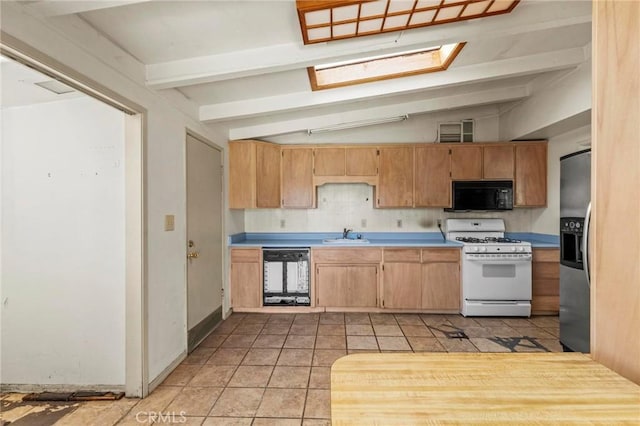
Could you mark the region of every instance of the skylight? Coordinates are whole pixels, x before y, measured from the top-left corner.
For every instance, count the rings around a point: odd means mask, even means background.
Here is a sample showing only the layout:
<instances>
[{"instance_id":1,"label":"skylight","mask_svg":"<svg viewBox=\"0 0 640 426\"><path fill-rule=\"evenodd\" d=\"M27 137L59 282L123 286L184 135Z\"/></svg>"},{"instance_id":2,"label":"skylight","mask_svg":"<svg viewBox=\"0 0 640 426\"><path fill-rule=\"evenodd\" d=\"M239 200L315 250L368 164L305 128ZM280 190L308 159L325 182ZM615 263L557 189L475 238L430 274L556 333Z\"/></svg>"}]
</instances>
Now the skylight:
<instances>
[{"instance_id":1,"label":"skylight","mask_svg":"<svg viewBox=\"0 0 640 426\"><path fill-rule=\"evenodd\" d=\"M515 8L520 0L295 0L297 8L304 44L309 44L409 29L509 13Z\"/></svg>"},{"instance_id":2,"label":"skylight","mask_svg":"<svg viewBox=\"0 0 640 426\"><path fill-rule=\"evenodd\" d=\"M363 83L439 71L446 70L466 43L455 43L439 46L386 55L380 55L352 60L318 65L307 68L313 91Z\"/></svg>"}]
</instances>

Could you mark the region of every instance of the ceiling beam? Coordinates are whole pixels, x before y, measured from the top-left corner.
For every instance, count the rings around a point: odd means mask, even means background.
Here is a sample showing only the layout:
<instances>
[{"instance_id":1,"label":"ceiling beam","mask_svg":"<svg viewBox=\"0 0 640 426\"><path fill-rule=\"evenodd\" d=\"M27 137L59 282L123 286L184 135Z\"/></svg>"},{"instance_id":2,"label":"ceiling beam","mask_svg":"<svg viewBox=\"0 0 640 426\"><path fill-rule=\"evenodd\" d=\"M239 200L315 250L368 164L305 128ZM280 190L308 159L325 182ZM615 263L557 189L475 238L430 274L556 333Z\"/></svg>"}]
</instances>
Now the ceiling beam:
<instances>
[{"instance_id":1,"label":"ceiling beam","mask_svg":"<svg viewBox=\"0 0 640 426\"><path fill-rule=\"evenodd\" d=\"M201 106L199 116L201 121L212 121L246 118L307 108L319 107L331 104L360 101L382 96L394 96L426 90L525 75L570 68L577 66L585 60L584 50L580 47L562 50L460 67L452 67L446 72L425 74L409 77L353 86L348 91L340 90L330 90L311 92L301 92L255 99L205 105Z\"/></svg>"},{"instance_id":2,"label":"ceiling beam","mask_svg":"<svg viewBox=\"0 0 640 426\"><path fill-rule=\"evenodd\" d=\"M322 115L306 118L291 120L274 120L264 124L233 127L229 129L229 140L259 138L297 132L305 132L310 128L317 128L365 119L376 119L407 114L411 115L453 109L507 102L522 99L529 95L528 85L516 86L477 91L410 102L401 102L396 104L370 108L355 109L348 112Z\"/></svg>"},{"instance_id":3,"label":"ceiling beam","mask_svg":"<svg viewBox=\"0 0 640 426\"><path fill-rule=\"evenodd\" d=\"M500 137L507 140L531 137L544 129L548 129L555 124L576 117L588 117L592 104L592 72L591 61L587 60L573 72L564 76L540 91L533 92L532 96L523 102L500 114ZM586 124L579 120L578 125Z\"/></svg>"},{"instance_id":4,"label":"ceiling beam","mask_svg":"<svg viewBox=\"0 0 640 426\"><path fill-rule=\"evenodd\" d=\"M147 2L152 0L117 0L85 1L70 1L48 0L34 2L28 6L32 11L42 16L49 17L59 16L87 12L97 10L129 5L139 3Z\"/></svg>"},{"instance_id":5,"label":"ceiling beam","mask_svg":"<svg viewBox=\"0 0 640 426\"><path fill-rule=\"evenodd\" d=\"M320 63L354 58L369 53L375 54L399 52L420 47L433 46L464 41L491 39L573 25L585 24L591 22L591 7L589 2L575 1L565 3L561 9L547 7L541 2L521 2L512 14L407 31L341 41L336 43L326 43L305 46L300 43L291 43L179 60L147 65L146 70L147 85L156 89L162 89L206 83L256 75L302 68Z\"/></svg>"}]
</instances>

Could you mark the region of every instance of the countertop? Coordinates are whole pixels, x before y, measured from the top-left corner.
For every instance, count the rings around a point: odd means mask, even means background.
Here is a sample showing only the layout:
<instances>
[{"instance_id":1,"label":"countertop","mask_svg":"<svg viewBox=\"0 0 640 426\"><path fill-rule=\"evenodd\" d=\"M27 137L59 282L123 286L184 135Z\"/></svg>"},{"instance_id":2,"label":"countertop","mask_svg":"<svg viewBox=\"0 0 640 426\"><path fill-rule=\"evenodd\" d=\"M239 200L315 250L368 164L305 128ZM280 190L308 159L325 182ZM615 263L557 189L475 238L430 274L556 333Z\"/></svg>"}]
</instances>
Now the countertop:
<instances>
[{"instance_id":1,"label":"countertop","mask_svg":"<svg viewBox=\"0 0 640 426\"><path fill-rule=\"evenodd\" d=\"M333 425L504 424L638 424L640 420L640 387L591 359L588 355L574 353L371 353L367 354L354 354L338 359L331 368L331 417Z\"/></svg>"},{"instance_id":2,"label":"countertop","mask_svg":"<svg viewBox=\"0 0 640 426\"><path fill-rule=\"evenodd\" d=\"M350 235L354 236L360 234L370 242L368 243L342 244L323 243L323 239L336 238L342 238L342 233L323 233L319 232L305 233L270 233L241 233L230 236L228 243L231 247L354 247L461 247L462 244L454 241L444 240L439 232L365 232L359 233L355 232ZM534 248L559 248L559 241L557 236L533 233L507 233L506 236L530 242Z\"/></svg>"}]
</instances>

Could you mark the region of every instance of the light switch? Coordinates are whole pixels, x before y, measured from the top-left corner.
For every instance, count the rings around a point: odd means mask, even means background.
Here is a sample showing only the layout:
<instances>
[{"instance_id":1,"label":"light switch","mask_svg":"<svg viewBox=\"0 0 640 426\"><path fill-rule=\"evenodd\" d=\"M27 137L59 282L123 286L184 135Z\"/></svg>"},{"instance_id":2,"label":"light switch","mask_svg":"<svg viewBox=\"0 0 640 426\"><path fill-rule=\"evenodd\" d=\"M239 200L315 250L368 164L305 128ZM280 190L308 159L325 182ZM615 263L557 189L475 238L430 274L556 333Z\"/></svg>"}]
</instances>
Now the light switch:
<instances>
[{"instance_id":1,"label":"light switch","mask_svg":"<svg viewBox=\"0 0 640 426\"><path fill-rule=\"evenodd\" d=\"M164 230L167 231L174 231L175 227L175 216L173 215L165 215L164 226Z\"/></svg>"}]
</instances>

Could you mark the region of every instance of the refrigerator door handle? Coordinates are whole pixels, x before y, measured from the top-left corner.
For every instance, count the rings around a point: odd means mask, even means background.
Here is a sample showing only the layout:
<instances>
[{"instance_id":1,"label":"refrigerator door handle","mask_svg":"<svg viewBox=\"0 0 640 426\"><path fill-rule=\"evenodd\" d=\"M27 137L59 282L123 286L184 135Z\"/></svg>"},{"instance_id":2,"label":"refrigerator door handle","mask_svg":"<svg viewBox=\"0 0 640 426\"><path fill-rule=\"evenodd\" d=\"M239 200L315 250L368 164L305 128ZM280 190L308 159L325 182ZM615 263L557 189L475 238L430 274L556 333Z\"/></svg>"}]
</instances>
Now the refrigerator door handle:
<instances>
[{"instance_id":1,"label":"refrigerator door handle","mask_svg":"<svg viewBox=\"0 0 640 426\"><path fill-rule=\"evenodd\" d=\"M585 215L583 233L583 246L582 250L583 254L583 264L588 286L590 287L590 282L589 259L589 251L588 253L589 245L589 232L591 216L591 201L588 205L586 214Z\"/></svg>"}]
</instances>

